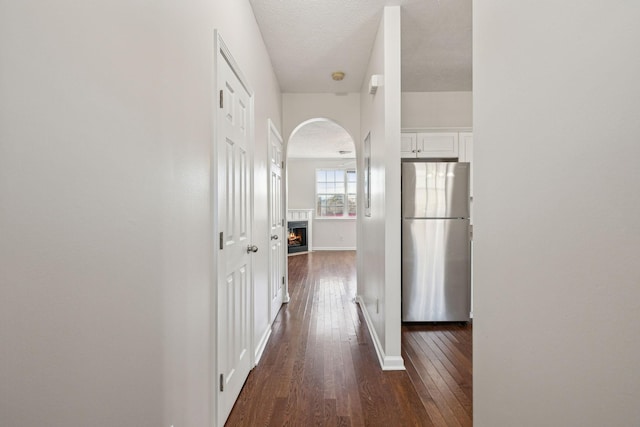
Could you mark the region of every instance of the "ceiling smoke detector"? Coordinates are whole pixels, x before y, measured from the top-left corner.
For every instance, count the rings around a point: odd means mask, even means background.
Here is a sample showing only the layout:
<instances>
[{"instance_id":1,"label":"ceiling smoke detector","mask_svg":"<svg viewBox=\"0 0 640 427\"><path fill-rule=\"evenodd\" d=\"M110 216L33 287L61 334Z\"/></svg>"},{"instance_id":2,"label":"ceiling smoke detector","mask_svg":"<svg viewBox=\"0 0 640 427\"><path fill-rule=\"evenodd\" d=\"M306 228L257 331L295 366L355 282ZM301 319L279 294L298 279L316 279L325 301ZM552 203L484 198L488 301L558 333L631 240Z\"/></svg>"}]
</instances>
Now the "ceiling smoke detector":
<instances>
[{"instance_id":1,"label":"ceiling smoke detector","mask_svg":"<svg viewBox=\"0 0 640 427\"><path fill-rule=\"evenodd\" d=\"M345 73L340 71L335 71L337 72L333 72L331 76L334 81L340 81L344 79L345 75Z\"/></svg>"}]
</instances>

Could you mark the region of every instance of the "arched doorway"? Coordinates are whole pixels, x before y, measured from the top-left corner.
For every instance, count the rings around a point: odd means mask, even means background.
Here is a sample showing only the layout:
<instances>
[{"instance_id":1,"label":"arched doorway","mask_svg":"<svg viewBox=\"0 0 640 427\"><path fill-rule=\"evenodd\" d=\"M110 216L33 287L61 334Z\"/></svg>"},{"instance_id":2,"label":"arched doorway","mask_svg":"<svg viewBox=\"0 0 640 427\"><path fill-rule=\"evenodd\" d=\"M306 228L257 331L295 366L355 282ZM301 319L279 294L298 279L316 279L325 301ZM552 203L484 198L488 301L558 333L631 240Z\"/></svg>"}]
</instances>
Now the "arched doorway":
<instances>
[{"instance_id":1,"label":"arched doorway","mask_svg":"<svg viewBox=\"0 0 640 427\"><path fill-rule=\"evenodd\" d=\"M357 246L356 220L357 212L357 172L356 145L351 135L339 124L327 118L314 118L300 123L292 132L286 144L286 187L287 215L289 236L287 240L287 251L291 254L313 251L355 251Z\"/></svg>"}]
</instances>

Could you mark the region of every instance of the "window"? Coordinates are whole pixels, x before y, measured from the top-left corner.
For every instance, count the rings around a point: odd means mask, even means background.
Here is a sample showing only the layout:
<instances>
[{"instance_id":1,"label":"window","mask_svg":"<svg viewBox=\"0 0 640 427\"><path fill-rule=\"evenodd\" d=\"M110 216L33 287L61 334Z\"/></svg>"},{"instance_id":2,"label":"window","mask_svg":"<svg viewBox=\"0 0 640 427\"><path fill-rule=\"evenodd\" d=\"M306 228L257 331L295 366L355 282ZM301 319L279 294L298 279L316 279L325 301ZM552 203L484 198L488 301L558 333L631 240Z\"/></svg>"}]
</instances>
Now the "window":
<instances>
[{"instance_id":1,"label":"window","mask_svg":"<svg viewBox=\"0 0 640 427\"><path fill-rule=\"evenodd\" d=\"M331 218L355 218L356 214L357 196L357 178L355 170L343 169L316 169L316 213L317 217Z\"/></svg>"}]
</instances>

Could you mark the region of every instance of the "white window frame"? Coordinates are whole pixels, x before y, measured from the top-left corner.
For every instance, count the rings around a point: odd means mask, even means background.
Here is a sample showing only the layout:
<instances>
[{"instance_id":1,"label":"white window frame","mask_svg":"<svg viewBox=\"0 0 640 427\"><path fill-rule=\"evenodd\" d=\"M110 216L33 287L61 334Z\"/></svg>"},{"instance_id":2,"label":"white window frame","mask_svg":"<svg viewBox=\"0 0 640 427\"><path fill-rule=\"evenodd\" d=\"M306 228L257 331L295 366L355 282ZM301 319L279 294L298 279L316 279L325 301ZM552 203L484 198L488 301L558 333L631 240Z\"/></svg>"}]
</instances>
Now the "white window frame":
<instances>
[{"instance_id":1,"label":"white window frame","mask_svg":"<svg viewBox=\"0 0 640 427\"><path fill-rule=\"evenodd\" d=\"M315 217L318 219L337 220L355 220L357 217L357 202L356 205L356 214L352 216L349 215L348 200L350 194L354 194L357 201L357 170L353 167L344 168L336 167L320 167L315 169L314 178L315 195L314 204ZM318 171L342 171L344 174L344 206L343 215L327 216L318 215L318 198L319 194L339 194L337 193L318 193ZM348 173L350 172L356 173L356 193L348 193Z\"/></svg>"}]
</instances>

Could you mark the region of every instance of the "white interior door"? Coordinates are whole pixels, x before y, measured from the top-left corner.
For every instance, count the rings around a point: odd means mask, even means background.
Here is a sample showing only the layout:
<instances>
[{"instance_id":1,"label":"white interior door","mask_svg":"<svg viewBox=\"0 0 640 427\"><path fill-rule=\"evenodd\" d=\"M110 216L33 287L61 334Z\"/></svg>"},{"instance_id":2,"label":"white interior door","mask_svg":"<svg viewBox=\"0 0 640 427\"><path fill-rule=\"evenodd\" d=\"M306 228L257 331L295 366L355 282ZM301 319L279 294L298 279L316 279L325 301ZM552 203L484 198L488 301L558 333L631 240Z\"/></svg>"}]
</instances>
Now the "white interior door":
<instances>
[{"instance_id":1,"label":"white interior door","mask_svg":"<svg viewBox=\"0 0 640 427\"><path fill-rule=\"evenodd\" d=\"M252 98L248 89L243 83L236 66L221 40L217 38L218 42L216 67L218 98L216 121L216 149L217 187L218 265L217 286L217 333L218 395L217 416L219 425L223 425L252 367L251 352L251 312L252 302L251 235L252 215L251 208L252 186L252 150L250 129L252 125Z\"/></svg>"},{"instance_id":2,"label":"white interior door","mask_svg":"<svg viewBox=\"0 0 640 427\"><path fill-rule=\"evenodd\" d=\"M270 234L270 252L269 259L270 265L269 296L271 301L270 308L270 321L273 322L283 302L285 246L284 223L285 222L282 193L283 187L282 175L283 159L283 142L281 137L271 120L269 120L269 154L270 158L269 171L270 180L269 189L269 212Z\"/></svg>"}]
</instances>

